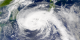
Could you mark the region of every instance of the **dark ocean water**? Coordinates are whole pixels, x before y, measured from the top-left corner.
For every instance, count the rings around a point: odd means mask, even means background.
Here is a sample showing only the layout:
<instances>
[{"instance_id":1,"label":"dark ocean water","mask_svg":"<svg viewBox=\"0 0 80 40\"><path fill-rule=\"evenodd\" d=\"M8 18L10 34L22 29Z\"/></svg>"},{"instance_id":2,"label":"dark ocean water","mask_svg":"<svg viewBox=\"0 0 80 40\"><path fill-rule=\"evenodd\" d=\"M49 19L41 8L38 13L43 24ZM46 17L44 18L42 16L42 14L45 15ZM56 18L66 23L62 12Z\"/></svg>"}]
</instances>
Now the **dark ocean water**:
<instances>
[{"instance_id":1,"label":"dark ocean water","mask_svg":"<svg viewBox=\"0 0 80 40\"><path fill-rule=\"evenodd\" d=\"M73 1L69 0L67 1L65 0L62 0L58 1L54 4L60 6L65 6L67 8L71 8L69 7L76 3L79 3L80 1L78 0L71 0ZM44 1L42 0L32 0L35 2L32 4L28 5L28 7L32 7L30 8L37 6L37 4L36 3ZM24 9L25 5L22 6L21 4L18 8L19 12L23 7ZM49 3L50 3L50 0L44 0ZM67 6L64 5L68 4L67 5ZM48 5L48 7L49 7L49 6Z\"/></svg>"}]
</instances>

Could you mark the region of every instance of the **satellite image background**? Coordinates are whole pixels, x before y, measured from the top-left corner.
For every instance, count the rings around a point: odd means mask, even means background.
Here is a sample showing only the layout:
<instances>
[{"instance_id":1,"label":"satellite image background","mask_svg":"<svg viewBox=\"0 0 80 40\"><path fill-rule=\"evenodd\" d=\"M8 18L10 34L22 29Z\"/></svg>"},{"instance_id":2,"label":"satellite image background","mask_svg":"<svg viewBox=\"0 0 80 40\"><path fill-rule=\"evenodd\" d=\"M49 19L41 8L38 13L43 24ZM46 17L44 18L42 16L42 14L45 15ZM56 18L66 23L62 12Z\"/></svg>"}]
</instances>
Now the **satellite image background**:
<instances>
[{"instance_id":1,"label":"satellite image background","mask_svg":"<svg viewBox=\"0 0 80 40\"><path fill-rule=\"evenodd\" d=\"M1 0L0 3L0 40L80 40L80 30L79 32L80 28L80 24L79 26L80 22L80 1L78 0L8 0L10 1L5 0Z\"/></svg>"}]
</instances>

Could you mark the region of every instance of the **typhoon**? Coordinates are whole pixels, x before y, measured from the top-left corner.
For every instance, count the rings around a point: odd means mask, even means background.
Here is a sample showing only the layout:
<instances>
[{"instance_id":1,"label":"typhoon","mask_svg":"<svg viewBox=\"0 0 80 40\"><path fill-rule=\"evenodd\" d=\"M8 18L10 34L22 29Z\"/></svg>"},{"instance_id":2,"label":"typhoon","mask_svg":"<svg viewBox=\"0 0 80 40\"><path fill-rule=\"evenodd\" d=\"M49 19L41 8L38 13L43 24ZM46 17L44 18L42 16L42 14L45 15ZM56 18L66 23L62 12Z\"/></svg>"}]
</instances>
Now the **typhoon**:
<instances>
[{"instance_id":1,"label":"typhoon","mask_svg":"<svg viewBox=\"0 0 80 40\"><path fill-rule=\"evenodd\" d=\"M39 9L39 8L31 8L31 9L28 9L27 10L25 8L18 13L18 15L17 15L17 23L18 23L20 30L20 32L19 35L22 35L23 36L24 35L26 39L30 39L30 40L36 40L36 38L39 38L37 40L76 40L74 36L69 30L69 28L68 27L64 25L64 23L61 21L60 17L53 11L53 8L51 8L51 10L49 11L46 8L45 9ZM71 17L72 16L72 14L70 14L68 15L68 13L65 12L64 10L63 14L61 14L61 17L62 15L67 15L68 20L69 19L69 21L74 21L74 18L73 17ZM31 32L28 32L31 31ZM70 17L69 16L70 15ZM25 9L25 10L24 9ZM74 15L74 14L73 14ZM65 16L64 16L65 17ZM25 35L26 35L26 36Z\"/></svg>"},{"instance_id":2,"label":"typhoon","mask_svg":"<svg viewBox=\"0 0 80 40\"><path fill-rule=\"evenodd\" d=\"M68 6L68 4L63 5L65 6L61 5L62 6L56 5L57 1L53 0L53 3L51 0L51 4L49 1L49 3L45 1L40 2L36 2L34 1L33 3L33 0L15 0L13 1L12 2L12 3L4 7L0 8L0 27L1 25L0 30L0 39L3 40L80 40L80 30L79 32L80 28L80 5L79 5L80 3L76 3L70 6ZM53 6L55 7L50 7ZM53 4L54 2L54 6ZM2 23L4 24L1 24Z\"/></svg>"}]
</instances>

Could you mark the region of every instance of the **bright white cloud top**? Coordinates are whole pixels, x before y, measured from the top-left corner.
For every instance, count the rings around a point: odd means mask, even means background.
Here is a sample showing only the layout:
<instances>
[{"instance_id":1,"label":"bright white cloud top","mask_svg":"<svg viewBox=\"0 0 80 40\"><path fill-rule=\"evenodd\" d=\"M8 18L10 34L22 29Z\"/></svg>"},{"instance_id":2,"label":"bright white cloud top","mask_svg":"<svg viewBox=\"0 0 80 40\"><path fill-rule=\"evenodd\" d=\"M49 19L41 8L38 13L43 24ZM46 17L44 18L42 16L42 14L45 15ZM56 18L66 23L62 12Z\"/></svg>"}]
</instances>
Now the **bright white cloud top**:
<instances>
[{"instance_id":1,"label":"bright white cloud top","mask_svg":"<svg viewBox=\"0 0 80 40\"><path fill-rule=\"evenodd\" d=\"M57 16L56 16L54 12L53 14L53 7L50 12L48 11L38 9L32 8L32 9L24 11L25 12L20 12L17 16L17 20L20 30L28 29L33 31L34 30L38 30L42 31L38 34L37 35L37 36L42 35L45 33L47 35L45 35L40 39L48 37L50 33L52 27L54 31L55 30L53 34L57 32L55 27L53 26L50 26L52 25L48 22L50 22L55 25L56 25L56 28L57 27L59 32L61 35L61 39L64 40L70 40L68 39L73 40L75 40L74 36L69 35L67 32L68 31L65 27L60 20L58 20ZM47 31L43 32L43 30L44 30L47 29ZM22 32L22 31L21 30L21 32Z\"/></svg>"}]
</instances>

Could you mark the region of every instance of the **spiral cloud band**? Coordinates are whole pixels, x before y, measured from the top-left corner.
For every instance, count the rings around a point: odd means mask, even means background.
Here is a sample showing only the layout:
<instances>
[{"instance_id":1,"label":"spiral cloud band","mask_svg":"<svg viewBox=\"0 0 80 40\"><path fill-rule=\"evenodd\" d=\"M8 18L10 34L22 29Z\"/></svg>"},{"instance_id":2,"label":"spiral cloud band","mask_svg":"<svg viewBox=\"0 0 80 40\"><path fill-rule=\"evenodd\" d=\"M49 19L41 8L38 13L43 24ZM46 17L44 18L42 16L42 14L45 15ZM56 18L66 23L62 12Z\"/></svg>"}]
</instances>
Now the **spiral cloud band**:
<instances>
[{"instance_id":1,"label":"spiral cloud band","mask_svg":"<svg viewBox=\"0 0 80 40\"><path fill-rule=\"evenodd\" d=\"M60 33L60 39L65 40L75 40L74 36L71 36L70 33L69 35L67 31L68 31L62 23L56 16L53 12L53 7L50 12L44 10L36 9L32 9L29 11L27 10L22 13L20 12L17 16L17 20L19 27L22 33L22 30L27 29L33 31L35 30L40 31L40 32L35 35L35 36L39 37L37 36L43 35L45 36L40 37L40 39L44 39L48 37L49 37L49 36L51 32L51 28L54 28L52 29L53 33L54 34L58 32ZM59 38L55 39L57 40ZM34 10L35 10L35 11L34 12ZM20 16L21 16L21 17L20 18ZM52 23L52 24L51 25L51 23ZM56 26L53 26L54 25Z\"/></svg>"}]
</instances>

